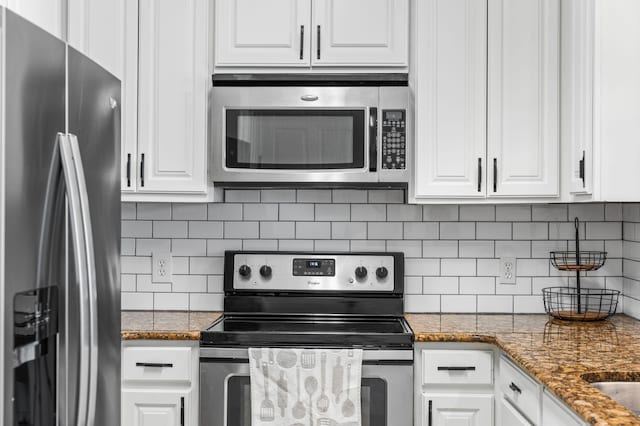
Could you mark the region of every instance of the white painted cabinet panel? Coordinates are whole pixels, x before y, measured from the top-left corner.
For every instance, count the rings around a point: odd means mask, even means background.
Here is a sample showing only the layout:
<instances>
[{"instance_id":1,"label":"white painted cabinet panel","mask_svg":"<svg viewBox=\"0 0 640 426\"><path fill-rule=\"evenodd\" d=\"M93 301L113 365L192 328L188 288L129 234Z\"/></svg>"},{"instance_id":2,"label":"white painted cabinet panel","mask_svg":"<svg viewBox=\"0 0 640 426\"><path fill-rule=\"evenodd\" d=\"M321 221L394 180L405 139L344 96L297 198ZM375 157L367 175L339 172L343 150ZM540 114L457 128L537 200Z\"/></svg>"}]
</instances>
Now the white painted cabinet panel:
<instances>
[{"instance_id":1,"label":"white painted cabinet panel","mask_svg":"<svg viewBox=\"0 0 640 426\"><path fill-rule=\"evenodd\" d=\"M533 426L533 424L528 421L508 400L502 399L500 402L500 407L499 426Z\"/></svg>"},{"instance_id":2,"label":"white painted cabinet panel","mask_svg":"<svg viewBox=\"0 0 640 426\"><path fill-rule=\"evenodd\" d=\"M122 422L122 426L186 426L191 424L186 421L181 421L185 414L190 412L187 405L190 401L189 395L179 392L167 392L147 390L148 391L123 391Z\"/></svg>"},{"instance_id":3,"label":"white painted cabinet panel","mask_svg":"<svg viewBox=\"0 0 640 426\"><path fill-rule=\"evenodd\" d=\"M409 0L313 0L312 64L326 66L406 66L408 62Z\"/></svg>"},{"instance_id":4,"label":"white painted cabinet panel","mask_svg":"<svg viewBox=\"0 0 640 426\"><path fill-rule=\"evenodd\" d=\"M559 0L488 0L488 173L489 197L520 196L557 196L559 190Z\"/></svg>"},{"instance_id":5,"label":"white painted cabinet panel","mask_svg":"<svg viewBox=\"0 0 640 426\"><path fill-rule=\"evenodd\" d=\"M158 192L207 193L207 149L206 130L207 94L210 86L207 57L209 4L208 0L140 0L139 21L138 131L138 157L139 173L138 192Z\"/></svg>"},{"instance_id":6,"label":"white painted cabinet panel","mask_svg":"<svg viewBox=\"0 0 640 426\"><path fill-rule=\"evenodd\" d=\"M64 39L66 36L65 28L67 21L65 0L3 0L1 3L11 10L54 35L59 38Z\"/></svg>"},{"instance_id":7,"label":"white painted cabinet panel","mask_svg":"<svg viewBox=\"0 0 640 426\"><path fill-rule=\"evenodd\" d=\"M485 426L493 424L493 395L482 395L464 394L460 394L425 394L422 396L423 404L423 410L422 426Z\"/></svg>"},{"instance_id":8,"label":"white painted cabinet panel","mask_svg":"<svg viewBox=\"0 0 640 426\"><path fill-rule=\"evenodd\" d=\"M414 3L420 24L415 29L417 38L420 42L420 52L416 56L416 76L414 86L417 116L416 123L416 162L415 193L417 197L467 198L465 197L485 197L484 171L486 167L486 55L487 12L486 2L475 0L422 0Z\"/></svg>"},{"instance_id":9,"label":"white painted cabinet panel","mask_svg":"<svg viewBox=\"0 0 640 426\"><path fill-rule=\"evenodd\" d=\"M587 424L576 416L577 415L572 412L545 390L543 393L542 404L542 425L547 426L582 426Z\"/></svg>"},{"instance_id":10,"label":"white painted cabinet panel","mask_svg":"<svg viewBox=\"0 0 640 426\"><path fill-rule=\"evenodd\" d=\"M311 18L311 0L215 0L215 58L216 66L309 66L311 32L310 24Z\"/></svg>"}]
</instances>

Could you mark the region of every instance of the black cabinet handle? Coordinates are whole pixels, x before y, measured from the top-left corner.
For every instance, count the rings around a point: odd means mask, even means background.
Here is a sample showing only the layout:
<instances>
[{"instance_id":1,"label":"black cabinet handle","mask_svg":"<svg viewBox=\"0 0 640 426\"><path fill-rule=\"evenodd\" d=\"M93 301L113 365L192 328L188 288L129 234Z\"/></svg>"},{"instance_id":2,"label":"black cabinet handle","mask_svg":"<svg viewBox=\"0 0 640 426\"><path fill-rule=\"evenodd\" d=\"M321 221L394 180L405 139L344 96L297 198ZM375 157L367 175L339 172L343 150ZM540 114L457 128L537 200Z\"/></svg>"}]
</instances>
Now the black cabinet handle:
<instances>
[{"instance_id":1,"label":"black cabinet handle","mask_svg":"<svg viewBox=\"0 0 640 426\"><path fill-rule=\"evenodd\" d=\"M317 59L320 60L321 58L321 26L319 25L317 25Z\"/></svg>"},{"instance_id":2,"label":"black cabinet handle","mask_svg":"<svg viewBox=\"0 0 640 426\"><path fill-rule=\"evenodd\" d=\"M585 151L584 150L582 154L582 158L579 162L579 178L582 180L583 188L585 188L585 155L586 155Z\"/></svg>"},{"instance_id":3,"label":"black cabinet handle","mask_svg":"<svg viewBox=\"0 0 640 426\"><path fill-rule=\"evenodd\" d=\"M127 187L131 187L131 155L129 152L127 155L126 174L127 183Z\"/></svg>"},{"instance_id":4,"label":"black cabinet handle","mask_svg":"<svg viewBox=\"0 0 640 426\"><path fill-rule=\"evenodd\" d=\"M478 177L477 192L481 192L482 178L482 158L478 158Z\"/></svg>"},{"instance_id":5,"label":"black cabinet handle","mask_svg":"<svg viewBox=\"0 0 640 426\"><path fill-rule=\"evenodd\" d=\"M432 400L429 400L428 403L428 426L431 426L432 424Z\"/></svg>"},{"instance_id":6,"label":"black cabinet handle","mask_svg":"<svg viewBox=\"0 0 640 426\"><path fill-rule=\"evenodd\" d=\"M145 155L143 152L141 155L141 163L140 172L141 186L144 187L144 169Z\"/></svg>"},{"instance_id":7,"label":"black cabinet handle","mask_svg":"<svg viewBox=\"0 0 640 426\"><path fill-rule=\"evenodd\" d=\"M184 400L186 398L182 397L181 398L180 417L180 425L183 426L184 426L184 417L185 413Z\"/></svg>"},{"instance_id":8,"label":"black cabinet handle","mask_svg":"<svg viewBox=\"0 0 640 426\"><path fill-rule=\"evenodd\" d=\"M164 368L172 368L174 364L170 363L161 363L141 362L136 362L136 366L139 367L143 367Z\"/></svg>"},{"instance_id":9,"label":"black cabinet handle","mask_svg":"<svg viewBox=\"0 0 640 426\"><path fill-rule=\"evenodd\" d=\"M437 369L439 371L475 371L477 367L473 366L438 366Z\"/></svg>"},{"instance_id":10,"label":"black cabinet handle","mask_svg":"<svg viewBox=\"0 0 640 426\"><path fill-rule=\"evenodd\" d=\"M301 25L300 28L300 48L299 52L300 58L302 61L304 58L304 25Z\"/></svg>"},{"instance_id":11,"label":"black cabinet handle","mask_svg":"<svg viewBox=\"0 0 640 426\"><path fill-rule=\"evenodd\" d=\"M493 161L493 192L497 192L497 175L498 171L497 162L497 158L494 158Z\"/></svg>"},{"instance_id":12,"label":"black cabinet handle","mask_svg":"<svg viewBox=\"0 0 640 426\"><path fill-rule=\"evenodd\" d=\"M522 394L522 392L521 390L515 383L511 382L509 386L509 389L520 394Z\"/></svg>"}]
</instances>

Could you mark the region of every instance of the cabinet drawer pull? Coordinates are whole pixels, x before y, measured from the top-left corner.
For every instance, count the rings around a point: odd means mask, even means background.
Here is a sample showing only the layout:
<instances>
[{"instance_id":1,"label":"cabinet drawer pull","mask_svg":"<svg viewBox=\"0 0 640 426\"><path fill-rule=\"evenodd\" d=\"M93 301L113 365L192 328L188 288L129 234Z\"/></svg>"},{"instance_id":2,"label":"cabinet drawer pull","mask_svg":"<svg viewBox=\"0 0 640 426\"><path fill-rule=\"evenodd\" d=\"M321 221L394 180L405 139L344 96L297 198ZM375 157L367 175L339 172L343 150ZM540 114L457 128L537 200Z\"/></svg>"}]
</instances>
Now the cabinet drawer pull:
<instances>
[{"instance_id":1,"label":"cabinet drawer pull","mask_svg":"<svg viewBox=\"0 0 640 426\"><path fill-rule=\"evenodd\" d=\"M304 58L304 25L301 25L300 28L300 45L299 56L300 60L303 60Z\"/></svg>"},{"instance_id":2,"label":"cabinet drawer pull","mask_svg":"<svg viewBox=\"0 0 640 426\"><path fill-rule=\"evenodd\" d=\"M144 170L145 158L145 154L143 153L142 152L141 157L140 172L141 186L144 187Z\"/></svg>"},{"instance_id":3,"label":"cabinet drawer pull","mask_svg":"<svg viewBox=\"0 0 640 426\"><path fill-rule=\"evenodd\" d=\"M317 59L320 60L321 58L321 26L319 25L317 25L317 41L316 39L317 45Z\"/></svg>"},{"instance_id":4,"label":"cabinet drawer pull","mask_svg":"<svg viewBox=\"0 0 640 426\"><path fill-rule=\"evenodd\" d=\"M432 400L429 400L428 403L428 426L432 426L432 418L433 404Z\"/></svg>"},{"instance_id":5,"label":"cabinet drawer pull","mask_svg":"<svg viewBox=\"0 0 640 426\"><path fill-rule=\"evenodd\" d=\"M515 383L511 382L508 388L517 393L522 394L522 392L521 390Z\"/></svg>"},{"instance_id":6,"label":"cabinet drawer pull","mask_svg":"<svg viewBox=\"0 0 640 426\"><path fill-rule=\"evenodd\" d=\"M438 366L437 369L439 371L475 371L477 367L473 366Z\"/></svg>"},{"instance_id":7,"label":"cabinet drawer pull","mask_svg":"<svg viewBox=\"0 0 640 426\"><path fill-rule=\"evenodd\" d=\"M126 174L127 183L127 187L131 187L131 155L129 152L127 155Z\"/></svg>"},{"instance_id":8,"label":"cabinet drawer pull","mask_svg":"<svg viewBox=\"0 0 640 426\"><path fill-rule=\"evenodd\" d=\"M497 192L497 177L498 169L497 162L497 158L494 158L493 161L493 192Z\"/></svg>"},{"instance_id":9,"label":"cabinet drawer pull","mask_svg":"<svg viewBox=\"0 0 640 426\"><path fill-rule=\"evenodd\" d=\"M584 189L585 187L585 156L586 154L584 150L582 153L582 158L579 162L579 177L582 181L582 185Z\"/></svg>"},{"instance_id":10,"label":"cabinet drawer pull","mask_svg":"<svg viewBox=\"0 0 640 426\"><path fill-rule=\"evenodd\" d=\"M482 158L478 158L478 175L477 182L478 180L477 187L477 192L481 192L482 178Z\"/></svg>"},{"instance_id":11,"label":"cabinet drawer pull","mask_svg":"<svg viewBox=\"0 0 640 426\"><path fill-rule=\"evenodd\" d=\"M144 367L165 368L172 368L174 364L170 363L158 363L140 362L136 362L136 366L139 367Z\"/></svg>"}]
</instances>

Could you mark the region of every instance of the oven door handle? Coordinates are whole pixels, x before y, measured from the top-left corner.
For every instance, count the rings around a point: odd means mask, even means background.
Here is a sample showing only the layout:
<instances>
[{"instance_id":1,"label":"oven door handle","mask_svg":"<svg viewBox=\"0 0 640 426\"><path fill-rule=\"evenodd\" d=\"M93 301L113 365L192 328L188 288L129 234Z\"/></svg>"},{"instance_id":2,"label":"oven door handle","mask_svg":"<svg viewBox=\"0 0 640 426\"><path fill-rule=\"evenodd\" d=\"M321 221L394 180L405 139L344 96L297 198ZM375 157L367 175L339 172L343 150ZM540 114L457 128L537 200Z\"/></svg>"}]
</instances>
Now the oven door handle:
<instances>
[{"instance_id":1,"label":"oven door handle","mask_svg":"<svg viewBox=\"0 0 640 426\"><path fill-rule=\"evenodd\" d=\"M365 349L363 352L363 362L368 364L378 362L385 363L397 361L413 362L413 352L411 349L403 350L395 350L375 349L369 350ZM248 349L244 348L230 348L208 347L200 347L200 360L235 360L238 362L248 362L249 358L248 353ZM330 350L335 348L326 348Z\"/></svg>"}]
</instances>

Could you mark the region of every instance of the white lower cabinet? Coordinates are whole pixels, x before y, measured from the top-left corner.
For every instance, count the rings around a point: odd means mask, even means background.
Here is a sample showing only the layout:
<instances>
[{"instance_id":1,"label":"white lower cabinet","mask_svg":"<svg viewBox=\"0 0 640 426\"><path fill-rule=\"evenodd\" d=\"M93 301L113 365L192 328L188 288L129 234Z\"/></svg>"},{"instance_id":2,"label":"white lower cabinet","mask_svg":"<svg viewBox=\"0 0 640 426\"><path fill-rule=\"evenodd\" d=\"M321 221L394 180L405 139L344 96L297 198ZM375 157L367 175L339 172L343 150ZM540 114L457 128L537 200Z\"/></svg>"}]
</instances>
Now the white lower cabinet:
<instances>
[{"instance_id":1,"label":"white lower cabinet","mask_svg":"<svg viewBox=\"0 0 640 426\"><path fill-rule=\"evenodd\" d=\"M500 419L499 424L506 426L532 426L532 424L524 417L520 413L509 401L504 398L500 400Z\"/></svg>"},{"instance_id":2,"label":"white lower cabinet","mask_svg":"<svg viewBox=\"0 0 640 426\"><path fill-rule=\"evenodd\" d=\"M121 426L198 426L199 350L197 342L131 341L125 341L122 348L122 397Z\"/></svg>"},{"instance_id":3,"label":"white lower cabinet","mask_svg":"<svg viewBox=\"0 0 640 426\"><path fill-rule=\"evenodd\" d=\"M422 395L422 408L423 414L422 425L428 426L432 425L445 426L484 426L492 424L493 416L493 395L485 395L481 394L477 395L457 394L426 394Z\"/></svg>"},{"instance_id":4,"label":"white lower cabinet","mask_svg":"<svg viewBox=\"0 0 640 426\"><path fill-rule=\"evenodd\" d=\"M545 426L585 426L587 423L580 419L563 404L546 390L543 392L542 405L542 424Z\"/></svg>"}]
</instances>

